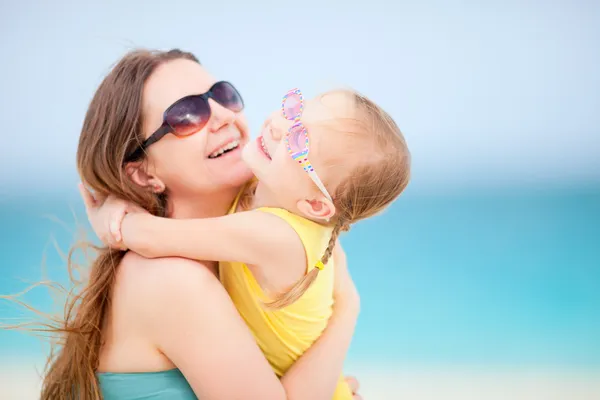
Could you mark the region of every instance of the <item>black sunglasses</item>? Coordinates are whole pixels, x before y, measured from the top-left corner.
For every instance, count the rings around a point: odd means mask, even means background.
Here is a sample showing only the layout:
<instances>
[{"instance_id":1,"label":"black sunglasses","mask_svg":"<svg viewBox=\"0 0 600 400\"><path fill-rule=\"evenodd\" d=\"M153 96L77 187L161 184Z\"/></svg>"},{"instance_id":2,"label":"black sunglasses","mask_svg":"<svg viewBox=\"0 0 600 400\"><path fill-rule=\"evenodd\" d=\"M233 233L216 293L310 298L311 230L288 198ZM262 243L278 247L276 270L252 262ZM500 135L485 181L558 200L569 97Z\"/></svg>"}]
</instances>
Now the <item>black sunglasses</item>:
<instances>
[{"instance_id":1,"label":"black sunglasses","mask_svg":"<svg viewBox=\"0 0 600 400\"><path fill-rule=\"evenodd\" d=\"M170 133L180 137L189 136L203 129L210 118L211 114L211 109L208 100L212 98L216 102L222 106L236 113L242 111L244 107L243 99L238 91L231 83L224 81L220 81L216 83L204 94L192 95L187 96L180 99L167 108L163 116L163 122L161 126L137 148L125 158L125 162L137 161L144 155L144 151L151 145Z\"/></svg>"}]
</instances>

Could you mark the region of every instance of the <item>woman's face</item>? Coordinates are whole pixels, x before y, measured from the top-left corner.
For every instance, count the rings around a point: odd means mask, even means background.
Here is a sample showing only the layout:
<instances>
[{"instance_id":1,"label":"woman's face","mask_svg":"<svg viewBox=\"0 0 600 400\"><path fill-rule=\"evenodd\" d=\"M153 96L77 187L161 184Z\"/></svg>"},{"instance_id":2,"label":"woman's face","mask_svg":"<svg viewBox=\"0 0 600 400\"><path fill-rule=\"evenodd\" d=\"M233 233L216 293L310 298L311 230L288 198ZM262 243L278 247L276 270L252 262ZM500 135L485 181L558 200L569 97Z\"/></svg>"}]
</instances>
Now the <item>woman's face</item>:
<instances>
[{"instance_id":1,"label":"woman's face","mask_svg":"<svg viewBox=\"0 0 600 400\"><path fill-rule=\"evenodd\" d=\"M169 133L146 150L148 163L145 172L138 172L134 178L138 184L146 185L159 192L166 188L170 195L181 196L212 193L240 186L251 178L251 172L241 158L241 150L248 140L249 131L243 112L237 113L227 109L210 99L211 116L204 128L196 133L181 138ZM146 82L143 93L143 131L146 139L162 125L164 112L170 105L185 96L206 93L216 81L200 64L186 59L179 59L164 63L157 68ZM221 148L236 141L240 144L234 149L215 158L215 153Z\"/></svg>"}]
</instances>

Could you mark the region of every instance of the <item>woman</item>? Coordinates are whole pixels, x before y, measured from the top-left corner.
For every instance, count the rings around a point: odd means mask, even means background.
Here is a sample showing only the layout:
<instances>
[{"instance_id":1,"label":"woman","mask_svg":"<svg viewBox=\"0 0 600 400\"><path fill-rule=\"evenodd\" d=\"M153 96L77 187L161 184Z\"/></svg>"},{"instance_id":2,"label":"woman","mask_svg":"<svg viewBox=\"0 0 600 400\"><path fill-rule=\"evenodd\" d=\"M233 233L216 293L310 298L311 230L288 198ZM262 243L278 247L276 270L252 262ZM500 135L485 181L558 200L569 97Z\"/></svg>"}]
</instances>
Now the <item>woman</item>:
<instances>
[{"instance_id":1,"label":"woman","mask_svg":"<svg viewBox=\"0 0 600 400\"><path fill-rule=\"evenodd\" d=\"M42 399L143 399L148 398L199 399L331 399L353 333L359 306L358 295L345 268L344 255L339 248L336 256L341 267L336 290L336 308L327 330L308 352L279 380L273 373L216 276L216 264L177 258L146 259L134 253L102 249L92 266L88 282L81 294L69 299L65 323L56 329L64 334L62 348L51 360L43 384ZM174 50L167 52L133 51L124 57L102 82L91 102L82 128L77 155L77 166L82 179L96 194L96 200L82 190L92 225L97 202L110 193L132 201L154 214L176 218L194 218L224 215L243 185L251 176L240 157L241 146L248 141L248 129L242 113L243 104L234 86L224 82L217 83L192 54Z\"/></svg>"}]
</instances>

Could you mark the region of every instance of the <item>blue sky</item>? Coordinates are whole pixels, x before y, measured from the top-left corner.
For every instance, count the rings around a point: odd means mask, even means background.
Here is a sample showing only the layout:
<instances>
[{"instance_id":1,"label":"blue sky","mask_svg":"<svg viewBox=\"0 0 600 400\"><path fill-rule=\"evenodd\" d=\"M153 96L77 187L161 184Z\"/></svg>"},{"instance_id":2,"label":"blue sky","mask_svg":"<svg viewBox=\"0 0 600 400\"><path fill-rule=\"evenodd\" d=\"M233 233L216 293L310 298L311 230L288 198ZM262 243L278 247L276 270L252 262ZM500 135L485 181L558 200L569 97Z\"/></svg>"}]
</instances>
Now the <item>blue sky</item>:
<instances>
[{"instance_id":1,"label":"blue sky","mask_svg":"<svg viewBox=\"0 0 600 400\"><path fill-rule=\"evenodd\" d=\"M178 0L173 2L109 1L99 4L59 1L12 2L0 6L0 45L3 61L0 65L0 122L3 128L0 164L0 183L3 192L19 187L38 189L73 187L77 179L74 164L79 129L91 95L112 64L126 51L139 46L164 49L176 46L194 52L215 76L233 81L246 98L248 116L254 131L288 88L298 86L309 95L338 86L352 86L371 97L391 113L405 133L414 156L414 186L456 186L500 182L545 182L600 181L600 3L591 1L499 2L432 1L387 3L378 0L357 3L337 1L271 2L208 2Z\"/></svg>"}]
</instances>

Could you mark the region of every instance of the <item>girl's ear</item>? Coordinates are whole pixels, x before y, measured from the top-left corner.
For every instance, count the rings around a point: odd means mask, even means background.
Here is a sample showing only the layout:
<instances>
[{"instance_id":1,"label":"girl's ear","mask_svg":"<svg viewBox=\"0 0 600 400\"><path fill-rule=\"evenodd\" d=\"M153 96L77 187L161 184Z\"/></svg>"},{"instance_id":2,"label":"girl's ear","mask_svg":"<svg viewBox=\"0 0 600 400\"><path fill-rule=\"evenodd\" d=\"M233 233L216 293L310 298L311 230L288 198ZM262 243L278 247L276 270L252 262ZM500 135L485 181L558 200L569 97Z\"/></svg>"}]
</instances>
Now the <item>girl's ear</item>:
<instances>
[{"instance_id":1,"label":"girl's ear","mask_svg":"<svg viewBox=\"0 0 600 400\"><path fill-rule=\"evenodd\" d=\"M312 220L320 220L326 222L330 220L335 214L335 206L330 200L323 196L319 196L314 199L304 199L297 202L297 207L300 212L306 217Z\"/></svg>"}]
</instances>

